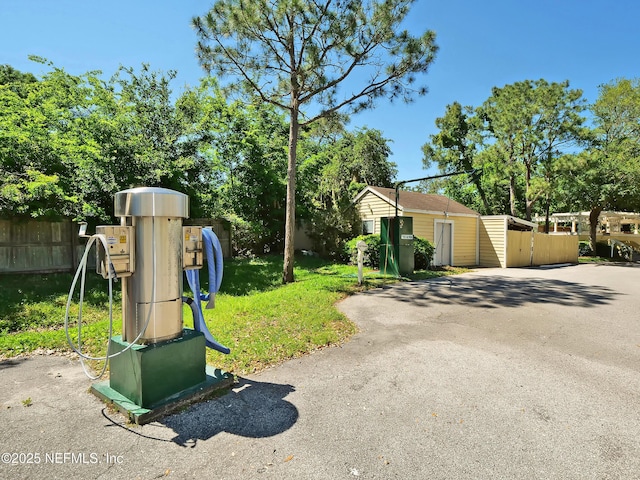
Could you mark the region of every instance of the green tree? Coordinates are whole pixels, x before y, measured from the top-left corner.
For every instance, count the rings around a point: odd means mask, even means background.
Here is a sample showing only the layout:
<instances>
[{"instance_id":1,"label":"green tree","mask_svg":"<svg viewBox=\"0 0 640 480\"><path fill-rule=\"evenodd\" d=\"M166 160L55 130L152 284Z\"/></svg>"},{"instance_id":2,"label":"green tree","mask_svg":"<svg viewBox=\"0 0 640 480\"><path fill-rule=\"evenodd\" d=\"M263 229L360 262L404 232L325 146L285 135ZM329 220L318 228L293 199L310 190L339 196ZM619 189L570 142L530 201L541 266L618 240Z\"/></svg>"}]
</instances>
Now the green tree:
<instances>
[{"instance_id":1,"label":"green tree","mask_svg":"<svg viewBox=\"0 0 640 480\"><path fill-rule=\"evenodd\" d=\"M194 131L188 135L200 138L198 154L206 164L205 170L209 176L208 185L202 189L198 199L212 215L226 217L234 223L236 247L240 252L260 253L281 250L283 235L286 167L286 152L288 125L280 112L273 106L255 98L248 102L237 100L231 101L215 79L210 77L202 80L201 85L190 92L188 103L197 115Z\"/></svg>"},{"instance_id":2,"label":"green tree","mask_svg":"<svg viewBox=\"0 0 640 480\"><path fill-rule=\"evenodd\" d=\"M11 89L19 93L23 87L29 84L37 82L36 78L33 74L26 72L21 72L9 65L5 64L6 65L0 65L0 85L9 85Z\"/></svg>"},{"instance_id":3,"label":"green tree","mask_svg":"<svg viewBox=\"0 0 640 480\"><path fill-rule=\"evenodd\" d=\"M312 207L309 220L313 227L310 234L323 254L334 255L342 251L343 243L359 233L360 224L355 210L352 206L352 201L356 194L368 185L391 187L397 174L396 164L388 160L391 152L388 142L379 130L363 128L354 132L346 132L332 144L328 145L319 153L301 165L301 183L308 187L303 190L303 203L310 203Z\"/></svg>"},{"instance_id":4,"label":"green tree","mask_svg":"<svg viewBox=\"0 0 640 480\"><path fill-rule=\"evenodd\" d=\"M422 146L423 156L423 165L426 170L433 165L437 165L441 173L451 173L459 171L473 171L470 179L481 202L478 210L486 214L492 212L482 181L482 174L474 171L482 166L478 161L477 154L481 147L481 125L471 107L463 107L458 101L446 107L445 115L436 119L436 126L439 130L438 134L431 135L430 141ZM452 193L462 189L468 192L464 197L473 196L474 192L464 187L464 183L469 181L465 178L461 179L454 177L444 185L456 185ZM467 198L464 204L469 205L476 204L476 201ZM464 200L455 194L459 202Z\"/></svg>"},{"instance_id":5,"label":"green tree","mask_svg":"<svg viewBox=\"0 0 640 480\"><path fill-rule=\"evenodd\" d=\"M415 73L425 73L435 55L434 33L428 31L416 38L399 27L406 17L414 0L354 1L349 2L284 0L217 0L208 14L192 20L199 38L197 49L199 60L205 69L231 78L234 84L289 113L289 129L283 283L294 281L293 265L296 194L297 147L300 127L335 114L340 110L353 112L372 107L376 98L385 97L409 100L415 92L425 93L424 88L414 88ZM348 87L339 88L352 79Z\"/></svg>"},{"instance_id":6,"label":"green tree","mask_svg":"<svg viewBox=\"0 0 640 480\"><path fill-rule=\"evenodd\" d=\"M572 209L590 211L590 245L595 252L597 219L603 210L640 210L640 80L620 79L600 86L599 97L591 107L594 127L592 144L583 152L576 156L576 167L564 178L562 189L566 194L567 205Z\"/></svg>"},{"instance_id":7,"label":"green tree","mask_svg":"<svg viewBox=\"0 0 640 480\"><path fill-rule=\"evenodd\" d=\"M2 69L0 87L0 208L5 215L38 217L66 215L75 215L78 210L78 185L74 182L73 167L80 159L94 156L96 146L92 139L76 134L89 106L86 84L88 75L80 76L69 75L62 69L54 68L39 81L29 74L24 74L6 66Z\"/></svg>"},{"instance_id":8,"label":"green tree","mask_svg":"<svg viewBox=\"0 0 640 480\"><path fill-rule=\"evenodd\" d=\"M444 174L459 170L477 169L470 179L454 177L443 182L446 193L485 214L509 213L515 216L522 215L530 220L535 203L543 198L546 209L551 204L561 166L557 160L586 139L582 113L585 107L581 91L569 89L569 82L550 83L542 79L537 81L525 81L493 89L492 94L479 108L463 107L456 102L448 106L443 117L436 119L436 125L440 130L423 147L423 163L427 168L435 164Z\"/></svg>"},{"instance_id":9,"label":"green tree","mask_svg":"<svg viewBox=\"0 0 640 480\"><path fill-rule=\"evenodd\" d=\"M108 197L110 205L115 190L137 186L160 186L177 190L196 198L203 187L208 188L206 180L210 179L205 160L198 153L203 144L210 140L206 131L200 130L202 117L201 108L194 101L194 93L188 88L173 101L171 83L176 77L176 71L162 72L152 71L148 65L142 65L139 71L122 67L106 83L96 85L95 106L91 116L92 124L88 127L101 147L100 158L93 167L94 184L99 184L102 192L92 191L92 196L101 196L103 203ZM193 215L198 216L205 212L198 211L198 201L191 201L194 206Z\"/></svg>"},{"instance_id":10,"label":"green tree","mask_svg":"<svg viewBox=\"0 0 640 480\"><path fill-rule=\"evenodd\" d=\"M30 74L23 74L5 66L0 73L0 206L6 215L61 216L108 221L113 216L113 194L122 189L140 185L161 186L182 191L194 198L210 188L212 179L206 157L200 153L209 140L209 131L202 129L202 107L193 99L198 96L187 90L173 102L170 84L176 74L153 72L145 65L138 71L123 67L108 81L101 80L101 72L90 72L79 76L71 75L49 63L51 69L38 80ZM192 212L197 215L200 202L192 200Z\"/></svg>"},{"instance_id":11,"label":"green tree","mask_svg":"<svg viewBox=\"0 0 640 480\"><path fill-rule=\"evenodd\" d=\"M535 81L525 81L493 89L492 94L479 110L479 116L485 121L485 128L493 142L490 148L494 150L493 160L501 163L509 179L510 215L517 215L516 201L518 176L523 180L524 212L527 220L531 219L534 204L547 189L542 188L540 176L536 188L532 183L539 172L540 165L560 156L564 149L575 146L584 136L582 113L585 108L581 90L569 90L569 81L553 84L542 79Z\"/></svg>"},{"instance_id":12,"label":"green tree","mask_svg":"<svg viewBox=\"0 0 640 480\"><path fill-rule=\"evenodd\" d=\"M152 71L148 65L142 65L139 70L122 67L106 81L98 77L91 77L91 108L83 118L82 129L78 129L77 134L92 139L97 147L96 155L80 159L72 176L82 187L79 197L83 206L81 216L109 220L113 214L113 196L117 191L138 186L156 186L181 191L190 197L190 211L192 217L212 216L210 190L219 178L209 165L209 159L204 153L211 140L209 121L203 100L209 96L210 90L207 85L185 90L174 98L171 86L177 72Z\"/></svg>"},{"instance_id":13,"label":"green tree","mask_svg":"<svg viewBox=\"0 0 640 480\"><path fill-rule=\"evenodd\" d=\"M256 253L282 251L284 236L284 209L286 194L286 150L288 129L285 119L270 105L257 101L248 105L235 101L233 107L235 118L232 129L225 137L230 138L230 142L235 144L233 155L226 158L228 176L227 181L223 186L225 190L224 202L227 212L231 212L250 225L251 235L246 239L251 250Z\"/></svg>"}]
</instances>

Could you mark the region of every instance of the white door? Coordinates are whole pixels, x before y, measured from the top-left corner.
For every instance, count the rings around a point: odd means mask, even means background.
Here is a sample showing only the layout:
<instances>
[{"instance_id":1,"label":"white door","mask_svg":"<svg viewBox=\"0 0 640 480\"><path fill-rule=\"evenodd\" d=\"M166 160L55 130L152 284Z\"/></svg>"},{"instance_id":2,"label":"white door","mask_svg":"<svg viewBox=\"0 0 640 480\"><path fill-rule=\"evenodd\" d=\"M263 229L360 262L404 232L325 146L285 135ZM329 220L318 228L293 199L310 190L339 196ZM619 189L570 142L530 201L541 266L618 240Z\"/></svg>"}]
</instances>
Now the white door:
<instances>
[{"instance_id":1,"label":"white door","mask_svg":"<svg viewBox=\"0 0 640 480\"><path fill-rule=\"evenodd\" d=\"M452 265L452 236L453 225L449 222L437 222L435 225L435 246L434 263L436 266L447 265Z\"/></svg>"}]
</instances>

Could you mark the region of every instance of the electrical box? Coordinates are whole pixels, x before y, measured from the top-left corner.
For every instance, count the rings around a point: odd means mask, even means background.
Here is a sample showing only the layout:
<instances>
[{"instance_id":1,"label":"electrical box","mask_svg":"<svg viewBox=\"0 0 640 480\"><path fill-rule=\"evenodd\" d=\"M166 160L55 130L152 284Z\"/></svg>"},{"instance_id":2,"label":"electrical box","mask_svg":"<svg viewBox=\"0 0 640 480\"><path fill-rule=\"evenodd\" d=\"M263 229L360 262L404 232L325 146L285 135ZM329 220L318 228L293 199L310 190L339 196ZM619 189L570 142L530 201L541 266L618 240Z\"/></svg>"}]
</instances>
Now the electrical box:
<instances>
[{"instance_id":1,"label":"electrical box","mask_svg":"<svg viewBox=\"0 0 640 480\"><path fill-rule=\"evenodd\" d=\"M400 216L398 217L381 217L380 270L383 274L390 274L396 276L407 275L412 273L414 269L414 250L413 217Z\"/></svg>"},{"instance_id":2,"label":"electrical box","mask_svg":"<svg viewBox=\"0 0 640 480\"><path fill-rule=\"evenodd\" d=\"M202 227L198 226L183 226L183 269L200 269L203 265L203 252L202 231Z\"/></svg>"},{"instance_id":3,"label":"electrical box","mask_svg":"<svg viewBox=\"0 0 640 480\"><path fill-rule=\"evenodd\" d=\"M96 272L106 279L115 274L115 277L126 277L132 275L134 268L134 254L133 227L129 226L96 226L96 234L101 234L105 236L111 262L111 268L107 264L107 256L102 242L97 242L97 251Z\"/></svg>"}]
</instances>

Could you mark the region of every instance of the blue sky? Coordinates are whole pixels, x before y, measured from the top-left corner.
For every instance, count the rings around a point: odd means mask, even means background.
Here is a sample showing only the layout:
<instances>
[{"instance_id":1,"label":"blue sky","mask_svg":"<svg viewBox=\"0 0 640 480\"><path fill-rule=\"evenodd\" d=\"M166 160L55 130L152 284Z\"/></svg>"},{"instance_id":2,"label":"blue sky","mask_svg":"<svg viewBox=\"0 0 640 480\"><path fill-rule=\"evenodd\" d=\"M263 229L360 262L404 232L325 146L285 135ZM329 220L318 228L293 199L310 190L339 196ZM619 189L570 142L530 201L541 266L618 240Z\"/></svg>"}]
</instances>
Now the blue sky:
<instances>
[{"instance_id":1,"label":"blue sky","mask_svg":"<svg viewBox=\"0 0 640 480\"><path fill-rule=\"evenodd\" d=\"M447 105L455 101L476 107L490 96L491 88L525 80L569 81L572 88L582 89L589 103L597 98L598 86L620 77L639 78L640 27L640 3L636 0L417 0L411 12L406 27L415 34L427 29L435 30L440 51L428 74L423 79L430 92L409 105L381 101L376 109L353 116L349 128L365 126L381 130L390 143L399 170L398 181L435 173L423 170L421 147L436 130L434 120L443 114ZM121 65L138 68L144 61L154 70L178 70L178 77L173 89L178 91L185 85L195 85L203 74L195 57L196 36L190 25L191 17L205 13L212 4L211 0L112 0L105 2L90 0L0 0L0 64L8 64L20 70L39 74L43 69L26 58L31 54L43 56L71 73L77 74L99 69L109 76Z\"/></svg>"}]
</instances>

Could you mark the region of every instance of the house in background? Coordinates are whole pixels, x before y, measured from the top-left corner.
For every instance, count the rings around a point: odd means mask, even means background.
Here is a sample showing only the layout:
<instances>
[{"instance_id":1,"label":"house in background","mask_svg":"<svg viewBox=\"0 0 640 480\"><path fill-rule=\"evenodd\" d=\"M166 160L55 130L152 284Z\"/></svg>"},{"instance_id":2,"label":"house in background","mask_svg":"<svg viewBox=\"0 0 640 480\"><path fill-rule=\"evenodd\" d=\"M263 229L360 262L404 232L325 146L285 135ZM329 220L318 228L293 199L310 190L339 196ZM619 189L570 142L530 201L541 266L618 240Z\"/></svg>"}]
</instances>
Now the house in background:
<instances>
[{"instance_id":1,"label":"house in background","mask_svg":"<svg viewBox=\"0 0 640 480\"><path fill-rule=\"evenodd\" d=\"M396 216L405 216L413 218L413 235L427 240L435 246L433 265L500 267L504 268L569 262L575 264L578 260L578 236L549 235L536 232L538 224L508 215L482 216L477 212L445 196L400 190L396 207L396 189L368 186L354 198L354 204L361 218L363 234L380 234L381 218Z\"/></svg>"},{"instance_id":2,"label":"house in background","mask_svg":"<svg viewBox=\"0 0 640 480\"><path fill-rule=\"evenodd\" d=\"M479 264L479 229L480 217L479 213L445 196L407 191L399 191L397 210L399 216L413 216L413 235L430 241L435 246L434 265L474 266ZM394 217L396 210L396 189L368 186L353 199L362 221L362 234L380 234L380 218L385 217Z\"/></svg>"},{"instance_id":3,"label":"house in background","mask_svg":"<svg viewBox=\"0 0 640 480\"><path fill-rule=\"evenodd\" d=\"M619 234L628 235L640 235L640 213L630 212L602 211L598 218L597 231L598 235L615 235ZM590 212L576 212L554 213L549 216L549 220L551 225L550 233L566 233L577 234L581 236L589 234L590 228ZM534 221L538 223L540 232L544 229L545 216L534 217Z\"/></svg>"},{"instance_id":4,"label":"house in background","mask_svg":"<svg viewBox=\"0 0 640 480\"><path fill-rule=\"evenodd\" d=\"M620 243L625 244L640 255L640 213L636 212L602 211L599 215L596 227L596 242L612 245L611 256L613 256L613 247ZM577 236L580 241L590 241L590 212L566 212L564 213L555 213L549 216L550 230L551 235L570 235ZM540 216L533 219L539 224L538 231L544 231L546 217Z\"/></svg>"}]
</instances>

